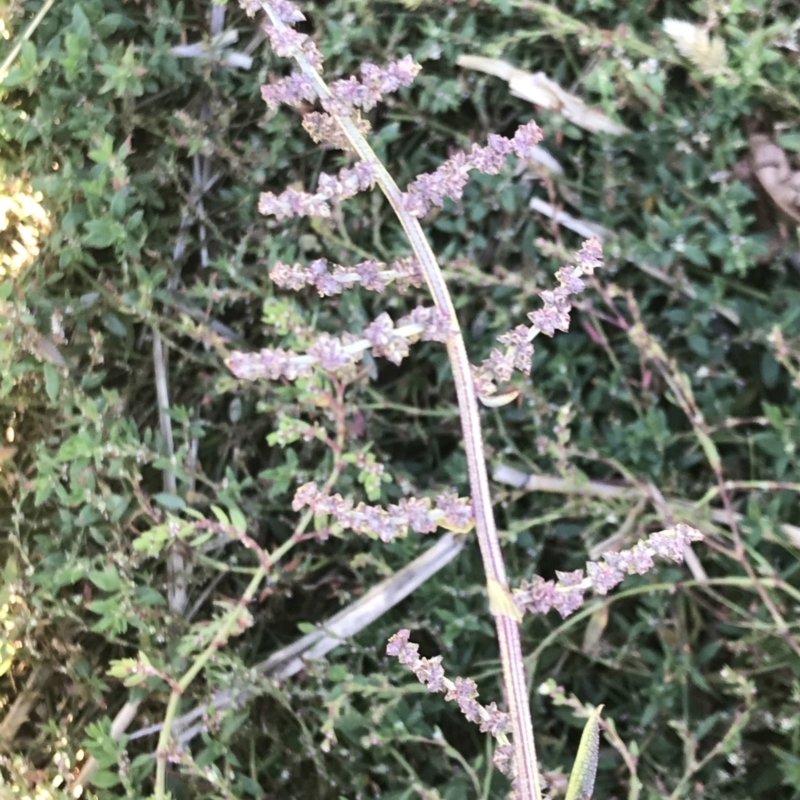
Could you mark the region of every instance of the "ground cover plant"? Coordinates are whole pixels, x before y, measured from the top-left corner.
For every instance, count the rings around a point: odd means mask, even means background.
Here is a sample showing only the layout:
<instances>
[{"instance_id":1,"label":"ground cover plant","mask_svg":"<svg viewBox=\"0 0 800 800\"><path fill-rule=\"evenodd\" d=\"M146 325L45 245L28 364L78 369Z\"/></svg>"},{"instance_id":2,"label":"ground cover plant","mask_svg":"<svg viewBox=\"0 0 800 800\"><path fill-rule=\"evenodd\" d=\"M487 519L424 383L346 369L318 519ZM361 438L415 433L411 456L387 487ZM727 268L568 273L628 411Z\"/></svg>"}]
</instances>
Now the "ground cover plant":
<instances>
[{"instance_id":1,"label":"ground cover plant","mask_svg":"<svg viewBox=\"0 0 800 800\"><path fill-rule=\"evenodd\" d=\"M320 217L275 220L253 213L274 210L287 184L297 202L346 189L322 177L352 163L312 142L291 110L265 111L259 86L286 87L287 63L237 8L93 3L48 10L2 80L8 242L38 240L26 265L4 264L4 623L3 782L33 792L139 797L170 790L175 797L501 797L510 783L492 764L508 754L431 688L445 688L474 716L473 678L492 728L515 706L505 697L479 547L458 499L471 493L451 368L440 342L417 343L396 367L378 352L345 377L266 382L233 378L256 352L274 370L291 368L276 348L305 352L324 336L330 358L336 336L358 349L359 335L385 312L418 335L437 319L412 316L423 297L400 224L378 193L359 194ZM455 152L503 151L534 118L555 161L545 172L525 141L496 175L471 176L459 200L419 212L450 289L472 363L498 369L497 341L550 298L537 322L562 324L566 297L554 293L584 239L602 239L603 267L589 287L574 297L570 331L536 339L531 376L509 378L495 394L478 373L484 446L509 580L527 603L539 600L533 575L554 579L684 521L706 534L690 569L664 566L589 601L575 614L525 616L521 638L538 754L551 797L563 793L586 719L601 705L596 797L747 797L796 792L796 554L797 284L793 264L793 152L796 147L796 32L785 4L717 8L658 7L660 17L710 25L655 25L649 13L595 4L412 7L333 3L307 9L299 27L321 51L330 80L360 74L360 64L423 64L413 83L363 113L372 125L371 144L400 187L442 167ZM415 563L426 543L376 510L404 504L418 527L452 527L434 546L456 541L449 565L332 651L289 676L289 644ZM504 77L464 66L475 55L545 74L561 89L559 110L513 98ZM374 260L392 265L392 278L412 284L406 293L359 291L355 278L375 280ZM313 491L337 472L336 492L365 506L347 509ZM372 332L380 349L399 360L402 345L387 326ZM7 21L17 36L38 9L17 7ZM424 687L384 654L389 647L428 681ZM580 127L598 114L618 127L614 134ZM408 498L438 498L435 506L410 508ZM362 269L326 272L320 260ZM374 536L341 535L348 525ZM333 280L348 290L327 298Z\"/></svg>"}]
</instances>

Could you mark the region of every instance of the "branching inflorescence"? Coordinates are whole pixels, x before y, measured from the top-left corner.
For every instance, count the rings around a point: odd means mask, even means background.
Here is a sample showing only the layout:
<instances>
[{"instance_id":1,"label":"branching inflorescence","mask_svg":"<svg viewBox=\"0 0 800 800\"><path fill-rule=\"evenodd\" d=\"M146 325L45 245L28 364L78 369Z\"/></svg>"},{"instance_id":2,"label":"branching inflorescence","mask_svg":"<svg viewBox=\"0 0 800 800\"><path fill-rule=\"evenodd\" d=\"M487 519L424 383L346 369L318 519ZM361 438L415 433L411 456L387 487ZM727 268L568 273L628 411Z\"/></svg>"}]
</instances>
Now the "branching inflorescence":
<instances>
[{"instance_id":1,"label":"branching inflorescence","mask_svg":"<svg viewBox=\"0 0 800 800\"><path fill-rule=\"evenodd\" d=\"M340 388L354 379L366 351L399 365L417 340L445 343L457 392L471 495L467 500L449 492L432 499L406 498L386 509L345 498L311 482L298 487L293 504L294 511L307 509L326 521L326 532L349 530L388 541L411 531L426 535L441 527L461 532L475 528L485 570L491 611L495 617L508 713L478 703L475 683L468 679L448 680L438 657L420 658L405 629L392 636L386 651L407 665L429 689L457 702L465 716L499 739L494 763L512 778L513 796L522 800L542 800L542 783L537 763L518 625L524 611L543 613L555 607L564 617L580 606L588 589L604 594L629 574L647 572L657 555L681 561L686 546L702 536L682 523L654 535L630 550L605 556L602 563L587 563L587 572L558 573L556 582L537 577L510 591L495 526L483 451L477 400L498 406L498 387L511 381L516 371L529 375L536 336L568 330L573 296L584 290L585 280L604 261L599 239L586 240L571 265L557 270L558 287L541 293L543 307L528 314L529 325L521 324L497 338L500 345L478 367L470 365L446 284L419 222L431 209L460 199L472 170L498 175L509 156L527 160L544 135L535 121L522 125L512 137L489 135L487 143L453 155L432 173L420 175L402 192L365 140L371 126L364 114L374 108L383 95L409 86L421 68L408 55L383 67L364 63L359 76L326 83L322 77L323 56L310 38L291 27L305 17L288 0L240 0L249 16L263 9L268 19L263 28L276 54L294 59L299 70L262 87L262 96L271 110L285 103L303 110L303 127L318 144L346 151L355 162L334 175L320 175L315 192L291 188L279 194L264 192L259 199L259 212L277 219L307 216L330 217L335 205L378 184L408 235L412 253L387 265L370 259L347 267L318 259L308 265L276 263L269 274L278 286L295 291L311 286L322 296L332 296L356 286L382 293L392 282L400 292L426 283L435 304L418 307L395 321L384 312L359 333L322 334L303 352L272 348L231 354L227 365L239 379L296 380L320 373ZM581 769L580 797L590 795L596 765Z\"/></svg>"}]
</instances>

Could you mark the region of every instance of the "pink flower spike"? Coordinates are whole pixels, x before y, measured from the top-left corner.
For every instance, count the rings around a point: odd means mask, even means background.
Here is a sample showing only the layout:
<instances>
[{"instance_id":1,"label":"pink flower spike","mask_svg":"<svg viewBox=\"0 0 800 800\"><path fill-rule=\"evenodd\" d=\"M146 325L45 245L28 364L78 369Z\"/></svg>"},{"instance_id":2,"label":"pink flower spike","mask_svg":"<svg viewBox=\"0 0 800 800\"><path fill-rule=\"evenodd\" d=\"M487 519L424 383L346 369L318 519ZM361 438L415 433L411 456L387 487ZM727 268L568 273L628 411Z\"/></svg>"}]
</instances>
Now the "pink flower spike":
<instances>
[{"instance_id":1,"label":"pink flower spike","mask_svg":"<svg viewBox=\"0 0 800 800\"><path fill-rule=\"evenodd\" d=\"M275 15L283 22L290 25L300 21L305 20L305 17L295 4L286 0L269 0L270 7Z\"/></svg>"},{"instance_id":2,"label":"pink flower spike","mask_svg":"<svg viewBox=\"0 0 800 800\"><path fill-rule=\"evenodd\" d=\"M584 241L581 249L576 255L577 266L586 274L591 275L595 268L603 267L603 258L602 245L599 238L595 237Z\"/></svg>"},{"instance_id":3,"label":"pink flower spike","mask_svg":"<svg viewBox=\"0 0 800 800\"><path fill-rule=\"evenodd\" d=\"M518 128L512 140L512 146L515 153L519 158L524 159L530 158L535 151L534 149L544 137L543 133L536 122L532 121Z\"/></svg>"}]
</instances>

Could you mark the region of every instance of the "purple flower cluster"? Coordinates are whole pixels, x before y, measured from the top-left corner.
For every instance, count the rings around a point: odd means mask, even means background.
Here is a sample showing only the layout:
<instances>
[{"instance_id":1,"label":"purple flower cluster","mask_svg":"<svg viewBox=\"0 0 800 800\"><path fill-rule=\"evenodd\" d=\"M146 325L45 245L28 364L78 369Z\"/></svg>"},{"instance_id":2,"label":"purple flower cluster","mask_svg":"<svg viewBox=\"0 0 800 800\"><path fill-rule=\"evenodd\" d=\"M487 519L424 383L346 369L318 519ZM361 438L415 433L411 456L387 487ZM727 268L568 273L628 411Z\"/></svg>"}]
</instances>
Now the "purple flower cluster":
<instances>
[{"instance_id":1,"label":"purple flower cluster","mask_svg":"<svg viewBox=\"0 0 800 800\"><path fill-rule=\"evenodd\" d=\"M313 111L303 115L303 127L315 142L326 148L330 147L348 152L353 152L353 148L349 140L337 118L325 113ZM371 129L369 122L360 116L354 116L350 121L361 135L367 134Z\"/></svg>"},{"instance_id":2,"label":"purple flower cluster","mask_svg":"<svg viewBox=\"0 0 800 800\"><path fill-rule=\"evenodd\" d=\"M494 347L488 358L483 361L480 367L472 366L472 377L476 392L484 401L497 392L497 385L508 382L516 369L526 375L530 373L534 348L531 340L533 331L525 325L521 325L498 337L498 341L506 346L504 351Z\"/></svg>"},{"instance_id":3,"label":"purple flower cluster","mask_svg":"<svg viewBox=\"0 0 800 800\"><path fill-rule=\"evenodd\" d=\"M571 305L569 295L581 292L586 286L581 276L593 274L595 268L602 266L603 257L600 239L594 238L583 242L581 249L575 254L575 265L560 268L556 274L560 286L553 290L544 290L540 295L544 302L544 308L528 315L534 327L521 325L498 337L498 341L505 346L504 350L494 348L489 357L482 362L481 367L472 367L472 376L477 395L485 401L497 392L497 385L509 382L515 369L528 376L530 372L534 348L532 341L541 331L551 337L557 328L566 332L569 326Z\"/></svg>"},{"instance_id":4,"label":"purple flower cluster","mask_svg":"<svg viewBox=\"0 0 800 800\"><path fill-rule=\"evenodd\" d=\"M300 11L295 4L286 0L270 0L269 4L269 8L279 21L289 25L305 20L304 16ZM240 4L247 16L252 18L263 6L262 0L240 0Z\"/></svg>"},{"instance_id":5,"label":"purple flower cluster","mask_svg":"<svg viewBox=\"0 0 800 800\"><path fill-rule=\"evenodd\" d=\"M304 355L279 348L265 348L256 353L233 351L226 363L235 376L244 380L270 379L275 380L282 378L292 381L310 374L315 367L340 376L349 374L369 348L374 355L384 357L397 365L409 353L409 345L417 341L445 341L450 334L450 322L448 316L434 307L418 307L394 323L385 311L365 329L360 337L346 332L340 337L322 333Z\"/></svg>"},{"instance_id":6,"label":"purple flower cluster","mask_svg":"<svg viewBox=\"0 0 800 800\"><path fill-rule=\"evenodd\" d=\"M383 96L411 85L421 68L409 54L401 59L388 63L384 68L367 62L361 65L361 81L352 76L329 84L332 97L322 99L322 107L330 114L336 116L351 116L354 109L370 110L375 107Z\"/></svg>"},{"instance_id":7,"label":"purple flower cluster","mask_svg":"<svg viewBox=\"0 0 800 800\"><path fill-rule=\"evenodd\" d=\"M253 17L257 12L263 8L271 19L273 24L263 23L263 29L268 37L273 48L278 55L295 58L302 58L312 67L316 68L322 65L323 58L319 50L308 36L294 30L291 26L300 21L304 21L305 17L295 4L286 0L270 0L266 3L255 0L240 0L240 5L249 17Z\"/></svg>"},{"instance_id":8,"label":"purple flower cluster","mask_svg":"<svg viewBox=\"0 0 800 800\"><path fill-rule=\"evenodd\" d=\"M545 304L542 309L532 312L528 316L535 327L544 334L552 337L556 330L567 331L569 327L571 306L570 295L580 293L586 286L581 276L593 274L594 269L601 266L603 262L602 247L597 237L584 241L581 249L576 255L576 265L562 268L555 274L560 284L556 289L543 291L540 295Z\"/></svg>"},{"instance_id":9,"label":"purple flower cluster","mask_svg":"<svg viewBox=\"0 0 800 800\"><path fill-rule=\"evenodd\" d=\"M474 144L469 153L460 151L446 161L433 172L420 175L409 186L403 197L403 204L406 211L417 217L424 217L433 206L441 207L446 196L454 200L459 200L468 181L469 173L473 169L488 174L496 174L500 172L508 155L512 153L523 159L528 158L532 147L543 138L543 133L537 124L532 121L519 128L511 139L495 134L489 134L487 146Z\"/></svg>"},{"instance_id":10,"label":"purple flower cluster","mask_svg":"<svg viewBox=\"0 0 800 800\"><path fill-rule=\"evenodd\" d=\"M301 73L296 72L261 87L262 97L270 109L275 109L282 103L297 106L320 99L321 105L328 115L348 117L354 116L355 108L367 111L375 107L383 95L393 92L410 85L421 68L408 54L404 58L388 63L384 68L367 62L361 66L361 80L351 77L333 82L329 87L332 96L320 98L314 82Z\"/></svg>"},{"instance_id":11,"label":"purple flower cluster","mask_svg":"<svg viewBox=\"0 0 800 800\"><path fill-rule=\"evenodd\" d=\"M330 495L322 492L313 481L299 487L293 500L292 509L298 511L309 507L314 513L333 517L340 528L366 535L375 535L385 542L407 535L409 529L421 534L433 533L440 527L464 532L473 526L473 510L471 501L449 493L437 496L432 503L431 498L403 498L396 504L389 505L387 509L362 503L355 505L351 498L344 498L339 494Z\"/></svg>"},{"instance_id":12,"label":"purple flower cluster","mask_svg":"<svg viewBox=\"0 0 800 800\"><path fill-rule=\"evenodd\" d=\"M305 286L314 286L321 296L334 296L358 284L371 291L382 292L388 284L393 282L402 293L410 286L418 287L424 284L424 278L418 262L415 257L397 258L389 266L371 259L361 262L351 267L336 265L331 266L326 259L316 259L306 269L300 264L289 265L277 261L270 272L270 277L279 287L298 291Z\"/></svg>"},{"instance_id":13,"label":"purple flower cluster","mask_svg":"<svg viewBox=\"0 0 800 800\"><path fill-rule=\"evenodd\" d=\"M294 71L290 75L276 80L269 84L261 85L261 94L262 98L271 110L276 110L282 103L299 107L305 102L314 102L317 98L317 90L314 84L307 76Z\"/></svg>"},{"instance_id":14,"label":"purple flower cluster","mask_svg":"<svg viewBox=\"0 0 800 800\"><path fill-rule=\"evenodd\" d=\"M536 575L532 582L524 581L513 593L513 598L519 610L534 613L545 613L554 608L565 618L582 605L585 592L592 589L604 596L630 574L644 574L652 568L656 556L670 559L678 563L683 561L685 549L690 543L704 539L701 532L685 524L679 523L672 528L651 534L646 541L639 542L632 548L618 552L610 552L603 555L603 562L587 562L586 576L582 569L569 572L557 572L557 581L548 581Z\"/></svg>"},{"instance_id":15,"label":"purple flower cluster","mask_svg":"<svg viewBox=\"0 0 800 800\"><path fill-rule=\"evenodd\" d=\"M410 85L421 68L410 56L391 62L384 67L369 63L361 65L361 80L351 77L333 82L328 88L313 76L323 62L322 54L309 37L287 26L305 18L288 0L265 3L265 8L273 23L263 26L276 54L293 58L300 64L301 69L261 87L262 98L273 111L282 103L297 106L318 101L325 112L311 111L304 115L303 125L315 141L347 151L352 149L340 123L340 119L347 118L364 134L369 130L369 123L359 116L361 111L368 111L375 107L383 95ZM242 5L250 16L261 4L251 0L243 0Z\"/></svg>"},{"instance_id":16,"label":"purple flower cluster","mask_svg":"<svg viewBox=\"0 0 800 800\"><path fill-rule=\"evenodd\" d=\"M479 724L481 732L486 732L501 739L503 745L507 744L505 738L510 726L508 714L498 709L496 703L492 702L489 706L483 706L477 701L478 693L476 683L471 679L457 677L454 682L447 678L441 665L442 656L427 658L418 656L418 645L409 641L410 631L406 629L401 629L389 639L386 650L387 654L394 657L412 670L420 682L426 685L431 692L445 692L445 700L455 700L467 720ZM513 753L513 749L505 752L506 757Z\"/></svg>"},{"instance_id":17,"label":"purple flower cluster","mask_svg":"<svg viewBox=\"0 0 800 800\"><path fill-rule=\"evenodd\" d=\"M258 209L261 214L274 216L278 219L296 216L315 216L329 219L331 215L331 204L354 196L359 192L371 187L375 181L375 163L367 161L360 161L352 168L342 168L337 175L322 174L319 179L317 190L314 194L291 188L286 189L279 195L269 192L260 193Z\"/></svg>"},{"instance_id":18,"label":"purple flower cluster","mask_svg":"<svg viewBox=\"0 0 800 800\"><path fill-rule=\"evenodd\" d=\"M313 69L321 66L324 59L316 44L306 35L283 25L275 26L265 23L262 28L267 35L276 54L286 57L303 58Z\"/></svg>"}]
</instances>

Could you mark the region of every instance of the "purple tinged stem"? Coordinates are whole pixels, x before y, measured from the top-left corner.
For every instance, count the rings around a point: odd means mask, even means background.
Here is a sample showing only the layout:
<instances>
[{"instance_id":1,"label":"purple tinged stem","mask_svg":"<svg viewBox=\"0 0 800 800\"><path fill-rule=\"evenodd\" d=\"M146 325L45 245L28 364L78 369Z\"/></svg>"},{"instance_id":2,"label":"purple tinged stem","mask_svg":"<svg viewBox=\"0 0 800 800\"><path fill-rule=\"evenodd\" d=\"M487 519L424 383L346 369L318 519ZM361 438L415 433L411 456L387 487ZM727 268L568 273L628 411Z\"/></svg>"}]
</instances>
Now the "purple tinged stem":
<instances>
[{"instance_id":1,"label":"purple tinged stem","mask_svg":"<svg viewBox=\"0 0 800 800\"><path fill-rule=\"evenodd\" d=\"M476 532L486 575L507 589L507 577L492 510L490 489L484 456L478 404L465 345L445 280L419 222L404 209L401 191L387 170L377 159L364 137L351 120L345 117L336 117L341 129L357 156L374 165L377 182L401 223L420 264L430 292L437 307L450 320L451 330L446 345L456 388L475 514ZM542 796L520 637L519 623L511 617L497 612L495 616L504 683L509 706L515 755L517 781L516 786L519 800L541 800ZM332 93L315 67L311 65L299 50L293 56L304 75L312 82L320 98L333 98ZM271 9L268 2L261 2L275 29L285 28L284 24Z\"/></svg>"}]
</instances>

